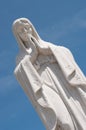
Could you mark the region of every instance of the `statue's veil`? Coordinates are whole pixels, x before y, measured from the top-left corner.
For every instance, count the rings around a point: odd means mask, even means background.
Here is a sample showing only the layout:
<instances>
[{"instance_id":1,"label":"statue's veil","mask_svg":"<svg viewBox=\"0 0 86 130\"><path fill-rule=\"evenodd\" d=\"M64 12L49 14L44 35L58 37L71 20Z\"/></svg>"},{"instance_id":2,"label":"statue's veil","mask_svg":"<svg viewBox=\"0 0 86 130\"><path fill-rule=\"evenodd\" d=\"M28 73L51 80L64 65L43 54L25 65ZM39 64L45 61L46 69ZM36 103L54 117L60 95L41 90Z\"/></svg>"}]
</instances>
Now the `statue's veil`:
<instances>
[{"instance_id":1,"label":"statue's veil","mask_svg":"<svg viewBox=\"0 0 86 130\"><path fill-rule=\"evenodd\" d=\"M25 24L23 23L28 23L31 29L32 29L32 33L33 37L35 37L37 41L40 41L41 39L37 32L35 28L30 21L31 20L29 20L26 18L20 18L16 20L15 20L12 27L13 32L18 43L20 48L22 48L20 49L24 48L24 45L23 45L21 40L18 34L18 30L21 22L22 23Z\"/></svg>"}]
</instances>

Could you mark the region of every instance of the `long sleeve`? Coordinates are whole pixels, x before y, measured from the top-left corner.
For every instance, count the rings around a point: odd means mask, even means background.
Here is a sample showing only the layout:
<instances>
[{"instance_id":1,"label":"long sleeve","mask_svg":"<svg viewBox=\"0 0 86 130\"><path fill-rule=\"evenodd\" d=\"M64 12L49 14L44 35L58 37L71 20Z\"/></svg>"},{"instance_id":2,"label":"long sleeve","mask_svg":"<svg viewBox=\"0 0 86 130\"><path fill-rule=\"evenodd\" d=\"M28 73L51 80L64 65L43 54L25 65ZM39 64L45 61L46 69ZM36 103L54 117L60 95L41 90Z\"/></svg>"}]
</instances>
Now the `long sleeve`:
<instances>
[{"instance_id":1,"label":"long sleeve","mask_svg":"<svg viewBox=\"0 0 86 130\"><path fill-rule=\"evenodd\" d=\"M74 59L71 53L67 48L63 47L59 47L61 46L53 48L51 47L52 52L54 55L56 59L58 64L59 64L59 68L60 67L62 71L64 76L69 83L70 85L74 86L81 85L86 86L86 78L85 77L79 68Z\"/></svg>"},{"instance_id":2,"label":"long sleeve","mask_svg":"<svg viewBox=\"0 0 86 130\"><path fill-rule=\"evenodd\" d=\"M41 89L42 83L42 82L39 76L31 63L28 56L26 56L19 64L16 68L14 72L16 77L20 84L23 88L24 90L27 94L28 96L28 93L30 93L31 90L31 92L35 98L36 100L37 96L36 98L36 93ZM32 94L29 94L30 95Z\"/></svg>"}]
</instances>

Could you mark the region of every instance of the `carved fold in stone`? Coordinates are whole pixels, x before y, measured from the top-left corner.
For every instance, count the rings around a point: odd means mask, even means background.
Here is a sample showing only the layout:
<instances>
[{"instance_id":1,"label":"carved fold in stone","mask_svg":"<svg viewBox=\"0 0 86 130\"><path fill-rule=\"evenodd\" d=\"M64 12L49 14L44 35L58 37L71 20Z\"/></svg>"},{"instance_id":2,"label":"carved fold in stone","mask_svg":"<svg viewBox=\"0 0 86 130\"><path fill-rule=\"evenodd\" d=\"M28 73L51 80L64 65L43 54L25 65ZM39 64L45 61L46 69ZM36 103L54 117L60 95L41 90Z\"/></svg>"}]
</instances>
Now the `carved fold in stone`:
<instances>
[{"instance_id":1,"label":"carved fold in stone","mask_svg":"<svg viewBox=\"0 0 86 130\"><path fill-rule=\"evenodd\" d=\"M76 63L71 53L67 48L60 46L53 45L53 44L42 40L29 20L25 18L21 18L16 20L13 24L13 31L19 45L19 47L20 51L18 56L17 57L17 65L15 71L15 75L20 84L29 98L30 98L31 102L38 113L45 126L47 130L86 130L86 78Z\"/></svg>"}]
</instances>

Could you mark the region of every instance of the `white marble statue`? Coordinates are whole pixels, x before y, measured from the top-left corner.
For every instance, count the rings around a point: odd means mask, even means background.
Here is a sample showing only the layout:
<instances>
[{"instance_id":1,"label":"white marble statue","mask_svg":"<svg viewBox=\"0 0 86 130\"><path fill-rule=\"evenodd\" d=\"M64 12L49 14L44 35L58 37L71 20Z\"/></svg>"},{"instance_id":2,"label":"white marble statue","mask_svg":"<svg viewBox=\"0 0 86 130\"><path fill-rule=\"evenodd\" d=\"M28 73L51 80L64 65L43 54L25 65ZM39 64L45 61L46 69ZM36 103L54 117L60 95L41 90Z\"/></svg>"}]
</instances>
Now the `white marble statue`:
<instances>
[{"instance_id":1,"label":"white marble statue","mask_svg":"<svg viewBox=\"0 0 86 130\"><path fill-rule=\"evenodd\" d=\"M14 21L13 26L13 31L18 43L20 52L19 53L16 60L17 64L16 68L14 72L17 79L24 90L31 101L34 107L38 113L45 126L47 130L86 130L86 77L85 77L76 63L70 51L66 48L62 46L58 46L54 45L51 43L43 41L37 33L34 27L30 21L25 18L21 18Z\"/></svg>"}]
</instances>

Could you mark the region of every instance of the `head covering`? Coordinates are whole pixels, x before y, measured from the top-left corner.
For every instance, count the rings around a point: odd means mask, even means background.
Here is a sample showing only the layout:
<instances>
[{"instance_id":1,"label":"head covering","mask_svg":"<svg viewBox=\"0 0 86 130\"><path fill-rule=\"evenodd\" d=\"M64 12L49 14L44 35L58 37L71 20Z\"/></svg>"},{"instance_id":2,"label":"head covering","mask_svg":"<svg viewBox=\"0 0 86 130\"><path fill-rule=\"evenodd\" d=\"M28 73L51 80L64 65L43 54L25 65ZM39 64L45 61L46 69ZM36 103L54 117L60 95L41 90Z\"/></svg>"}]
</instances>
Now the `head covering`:
<instances>
[{"instance_id":1,"label":"head covering","mask_svg":"<svg viewBox=\"0 0 86 130\"><path fill-rule=\"evenodd\" d=\"M13 24L13 32L19 45L20 50L21 49L25 49L24 44L22 44L22 41L19 35L19 34L21 31L20 29L23 25L24 27L27 26L32 29L32 36L38 41L42 40L41 39L38 34L36 30L30 21L26 18L20 18L16 20L15 20Z\"/></svg>"}]
</instances>

